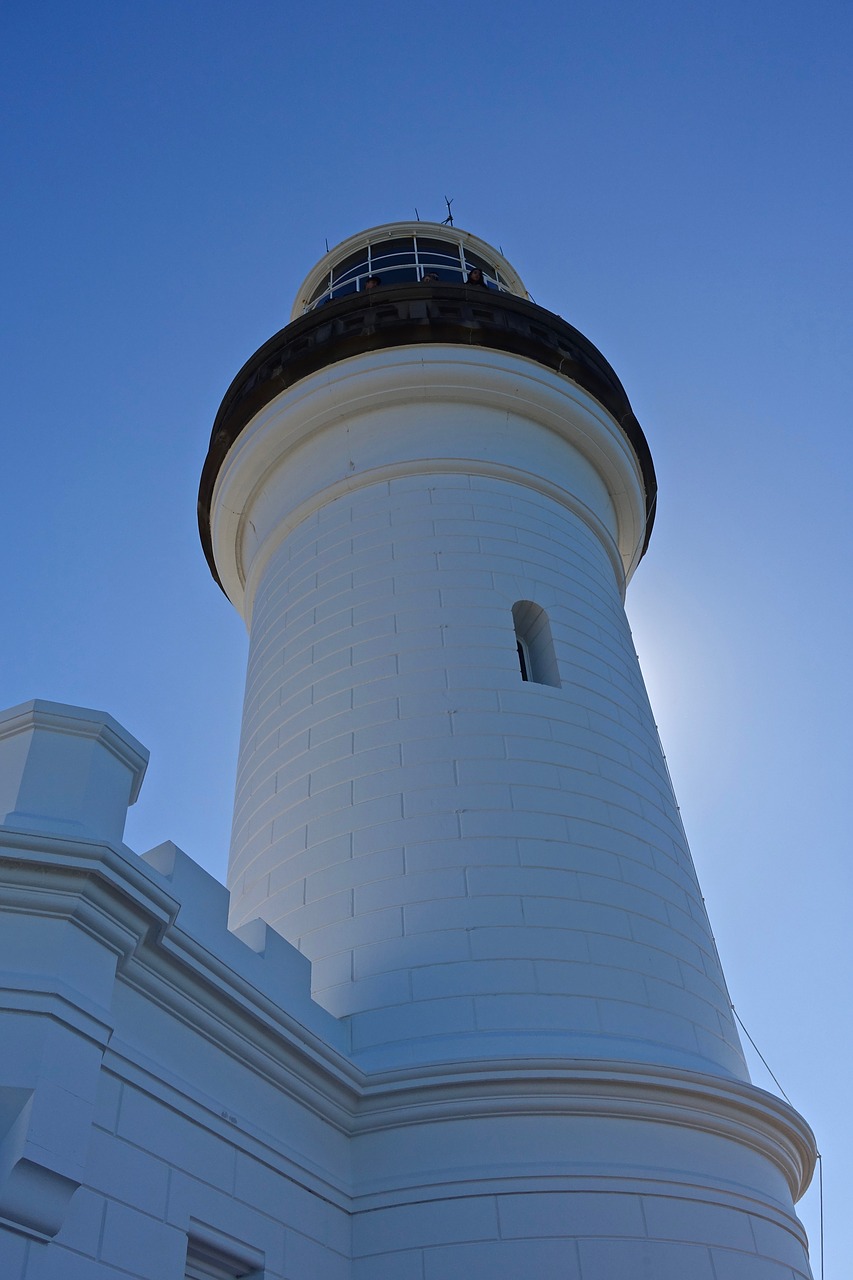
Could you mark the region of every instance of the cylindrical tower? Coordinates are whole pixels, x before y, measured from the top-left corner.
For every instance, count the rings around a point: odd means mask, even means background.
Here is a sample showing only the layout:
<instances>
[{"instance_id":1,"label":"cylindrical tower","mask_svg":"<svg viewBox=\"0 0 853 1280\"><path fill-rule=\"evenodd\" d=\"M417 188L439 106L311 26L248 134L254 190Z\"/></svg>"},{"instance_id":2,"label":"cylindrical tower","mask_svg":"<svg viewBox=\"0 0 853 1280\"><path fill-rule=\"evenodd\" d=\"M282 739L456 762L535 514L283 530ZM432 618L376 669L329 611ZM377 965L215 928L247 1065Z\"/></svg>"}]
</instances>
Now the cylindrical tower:
<instances>
[{"instance_id":1,"label":"cylindrical tower","mask_svg":"<svg viewBox=\"0 0 853 1280\"><path fill-rule=\"evenodd\" d=\"M468 233L428 223L397 223L355 236L327 254L299 289L292 322L256 353L233 382L217 415L200 493L200 530L212 572L246 620L251 639L229 876L234 925L260 915L312 959L315 999L351 1023L353 1058L368 1074L424 1081L477 1071L480 1101L500 1091L504 1118L524 1112L527 1126L511 1159L528 1171L542 1159L565 1194L619 1194L634 1179L632 1209L613 1205L612 1241L680 1170L689 1192L692 1237L675 1236L648 1275L712 1277L808 1274L791 1202L811 1175L811 1135L795 1113L749 1084L722 973L624 614L624 588L648 544L657 493L651 455L619 379L595 347L565 321L530 302L518 275L501 254ZM589 1253L568 1233L583 1280L628 1273L643 1255ZM517 1204L518 1238L538 1238L532 1201L530 1222ZM537 1109L543 1071L551 1082L548 1107ZM483 1133L462 1142L468 1168ZM757 1240L754 1214L771 1225Z\"/></svg>"}]
</instances>

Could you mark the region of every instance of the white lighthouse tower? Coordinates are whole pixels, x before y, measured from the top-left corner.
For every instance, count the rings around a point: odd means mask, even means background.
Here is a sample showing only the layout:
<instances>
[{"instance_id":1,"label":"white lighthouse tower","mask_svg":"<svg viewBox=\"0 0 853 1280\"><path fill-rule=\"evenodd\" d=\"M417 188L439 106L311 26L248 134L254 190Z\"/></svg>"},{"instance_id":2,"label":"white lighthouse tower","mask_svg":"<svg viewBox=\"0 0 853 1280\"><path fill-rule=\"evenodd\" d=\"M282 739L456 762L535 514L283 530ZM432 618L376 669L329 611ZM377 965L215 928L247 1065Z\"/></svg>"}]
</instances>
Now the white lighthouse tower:
<instances>
[{"instance_id":1,"label":"white lighthouse tower","mask_svg":"<svg viewBox=\"0 0 853 1280\"><path fill-rule=\"evenodd\" d=\"M245 619L251 638L229 876L232 928L260 916L311 960L313 998L348 1027L349 1056L363 1084L363 1114L352 1129L352 1194L362 1276L418 1280L538 1275L558 1280L789 1280L810 1275L804 1235L793 1209L814 1169L814 1139L794 1110L750 1083L715 947L623 610L624 590L649 541L657 491L650 451L618 378L594 345L562 319L530 302L520 278L500 253L467 232L428 223L393 223L351 238L324 256L300 287L291 323L255 354L232 383L217 417L200 495L201 534L213 573Z\"/></svg>"}]
</instances>

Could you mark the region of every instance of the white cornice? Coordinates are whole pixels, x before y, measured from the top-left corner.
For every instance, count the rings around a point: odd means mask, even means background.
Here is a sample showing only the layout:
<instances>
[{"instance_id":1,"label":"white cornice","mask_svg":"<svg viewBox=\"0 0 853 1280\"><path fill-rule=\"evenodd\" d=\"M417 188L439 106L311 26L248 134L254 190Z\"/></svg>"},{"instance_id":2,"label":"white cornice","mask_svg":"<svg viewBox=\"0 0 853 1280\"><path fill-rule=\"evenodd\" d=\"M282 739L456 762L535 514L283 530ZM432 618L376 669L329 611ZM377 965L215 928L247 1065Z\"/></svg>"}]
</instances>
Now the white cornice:
<instances>
[{"instance_id":1,"label":"white cornice","mask_svg":"<svg viewBox=\"0 0 853 1280\"><path fill-rule=\"evenodd\" d=\"M611 1060L556 1063L552 1060L518 1059L467 1064L440 1064L365 1078L352 1128L360 1133L425 1124L462 1117L500 1115L578 1116L649 1121L696 1129L744 1144L772 1161L784 1175L795 1200L807 1189L813 1172L815 1156L814 1138L808 1125L794 1109L772 1094L740 1081L687 1070L653 1066L646 1068Z\"/></svg>"},{"instance_id":2,"label":"white cornice","mask_svg":"<svg viewBox=\"0 0 853 1280\"><path fill-rule=\"evenodd\" d=\"M808 1185L815 1162L814 1138L804 1120L782 1100L743 1082L691 1071L610 1061L512 1059L439 1064L367 1075L322 1036L319 1025L335 1021L319 1007L314 1029L301 1022L280 1003L257 983L265 961L248 948L239 970L221 958L215 937L197 938L180 927L180 903L166 889L159 876L135 858L108 846L0 830L0 843L8 850L0 860L0 874L7 903L32 915L71 918L119 954L120 978L342 1132L357 1138L451 1120L495 1116L628 1119L698 1131L748 1147L782 1172L796 1200ZM106 1038L108 1024L91 1009L89 1035ZM34 982L31 1000L42 1003L47 994ZM114 1041L110 1053L128 1057ZM19 998L26 999L25 985L18 980ZM85 1015L85 1003L70 1002Z\"/></svg>"},{"instance_id":3,"label":"white cornice","mask_svg":"<svg viewBox=\"0 0 853 1280\"><path fill-rule=\"evenodd\" d=\"M620 427L595 399L567 378L525 358L476 348L425 344L416 348L396 348L355 356L301 380L265 406L241 432L219 471L211 503L211 532L214 557L225 592L246 618L250 615L252 592L265 563L289 531L315 508L343 493L402 475L455 472L496 476L545 492L580 516L602 540L622 588L637 559L645 534L645 492L637 458ZM515 430L504 441L498 433L458 430L452 440L398 430L387 410L414 413L431 404L487 409L502 423L510 416L558 436L594 470L606 494L597 510L553 476L554 458L525 450L523 437ZM370 438L369 459L351 465L347 460L368 431L378 431L382 414L388 428L380 448L377 435ZM335 431L351 432L350 447L344 450L327 435Z\"/></svg>"}]
</instances>

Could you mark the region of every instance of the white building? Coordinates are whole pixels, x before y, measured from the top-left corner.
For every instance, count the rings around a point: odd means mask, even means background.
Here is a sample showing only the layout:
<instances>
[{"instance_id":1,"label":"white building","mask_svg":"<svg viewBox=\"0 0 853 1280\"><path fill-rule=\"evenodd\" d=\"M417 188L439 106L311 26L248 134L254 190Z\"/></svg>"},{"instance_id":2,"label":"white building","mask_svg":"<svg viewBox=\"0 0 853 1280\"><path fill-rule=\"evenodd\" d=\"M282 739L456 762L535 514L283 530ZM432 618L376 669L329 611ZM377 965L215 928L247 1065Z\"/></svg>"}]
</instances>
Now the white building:
<instances>
[{"instance_id":1,"label":"white building","mask_svg":"<svg viewBox=\"0 0 853 1280\"><path fill-rule=\"evenodd\" d=\"M144 775L147 751L106 714L35 701L0 716L4 994L0 1067L0 1275L9 1280L181 1280L182 1276L276 1280L559 1280L789 1280L810 1276L804 1234L793 1210L815 1167L813 1135L790 1106L750 1084L715 948L623 610L624 588L649 542L656 488L650 452L621 384L600 353L566 322L530 302L511 264L475 236L431 223L380 226L337 247L305 279L290 324L256 353L233 382L217 417L199 496L202 540L213 572L246 621L251 637L228 890L170 843L138 856L122 843L125 816ZM487 287L465 279L478 266Z\"/></svg>"}]
</instances>

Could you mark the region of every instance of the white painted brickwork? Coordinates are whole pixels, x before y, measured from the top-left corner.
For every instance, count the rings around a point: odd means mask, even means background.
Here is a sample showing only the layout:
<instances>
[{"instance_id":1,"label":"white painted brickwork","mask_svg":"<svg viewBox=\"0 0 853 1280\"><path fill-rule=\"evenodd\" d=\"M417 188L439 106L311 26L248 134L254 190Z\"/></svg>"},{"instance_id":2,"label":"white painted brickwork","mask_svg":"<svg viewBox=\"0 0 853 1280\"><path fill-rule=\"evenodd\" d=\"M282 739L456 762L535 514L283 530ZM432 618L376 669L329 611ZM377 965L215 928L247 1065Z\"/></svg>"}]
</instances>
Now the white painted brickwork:
<instances>
[{"instance_id":1,"label":"white painted brickwork","mask_svg":"<svg viewBox=\"0 0 853 1280\"><path fill-rule=\"evenodd\" d=\"M229 880L233 923L261 914L311 961L314 996L350 1030L350 1061L367 1075L352 1134L352 1280L512 1280L533 1273L548 1279L801 1280L809 1274L802 1231L792 1211L814 1150L747 1079L725 987L625 617L621 599L644 542L645 501L637 462L618 426L593 399L560 375L506 353L425 345L374 351L310 375L258 412L227 456L212 503L211 533L218 573L251 635ZM549 624L524 638L543 684L522 681L515 641L541 608Z\"/></svg>"},{"instance_id":2,"label":"white painted brickwork","mask_svg":"<svg viewBox=\"0 0 853 1280\"><path fill-rule=\"evenodd\" d=\"M748 1083L723 979L621 603L644 541L645 500L637 460L615 421L566 377L508 353L426 344L353 357L302 379L254 416L224 459L210 509L216 572L252 632L228 892L168 841L139 858L120 843L147 761L147 751L105 714L36 702L0 715L0 1275L9 1280L520 1280L811 1280L803 1231L793 1210L815 1167L814 1137L789 1105ZM515 626L543 683L522 681Z\"/></svg>"},{"instance_id":3,"label":"white painted brickwork","mask_svg":"<svg viewBox=\"0 0 853 1280\"><path fill-rule=\"evenodd\" d=\"M0 829L0 1277L13 1280L183 1280L189 1250L228 1264L209 1275L294 1280L310 1275L349 1280L351 1251L347 1139L338 1126L298 1100L290 1087L294 1047L301 1066L316 1044L336 1059L347 1042L342 1026L310 1000L308 962L257 920L236 936L227 930L227 890L169 842L139 858L120 844L129 799L135 799L147 759L147 751L105 714L38 701L0 714L0 789L9 810Z\"/></svg>"},{"instance_id":4,"label":"white painted brickwork","mask_svg":"<svg viewBox=\"0 0 853 1280\"><path fill-rule=\"evenodd\" d=\"M739 1074L744 1070L719 966L631 640L611 560L586 524L553 498L516 483L479 476L419 475L373 485L333 500L299 524L269 561L255 597L230 875L235 922L259 912L312 959L315 997L337 1014L352 1015L356 1051L430 1036L464 1038L465 1054L503 1052L517 1033L568 1055L671 1061ZM517 600L532 600L548 613L562 688L521 681L511 609Z\"/></svg>"},{"instance_id":5,"label":"white painted brickwork","mask_svg":"<svg viewBox=\"0 0 853 1280\"><path fill-rule=\"evenodd\" d=\"M787 1106L737 1081L641 1065L497 1062L448 1071L444 1064L365 1076L350 1056L346 1020L337 1021L308 998L309 962L274 931L254 919L235 936L226 930L227 891L169 842L140 857L94 830L97 814L116 813L139 784L146 752L108 716L38 702L0 716L0 763L12 817L0 827L0 1217L0 1275L5 1280L238 1280L370 1280L478 1275L516 1277L535 1265L544 1280L603 1280L651 1267L655 1276L791 1280L808 1278L802 1233L790 1206L808 1161L807 1132ZM69 762L70 810L87 836L63 834L49 785L58 751ZM36 806L24 826L23 799Z\"/></svg>"},{"instance_id":6,"label":"white painted brickwork","mask_svg":"<svg viewBox=\"0 0 853 1280\"><path fill-rule=\"evenodd\" d=\"M810 1276L801 1233L771 1220L751 1216L745 1211L678 1195L653 1194L580 1191L494 1195L402 1206L364 1214L354 1223L353 1280L468 1280L472 1277L514 1280L531 1272L551 1280L629 1280L647 1274L655 1280L802 1280Z\"/></svg>"}]
</instances>

